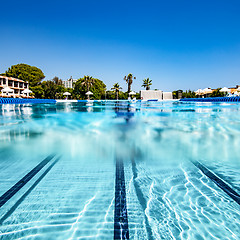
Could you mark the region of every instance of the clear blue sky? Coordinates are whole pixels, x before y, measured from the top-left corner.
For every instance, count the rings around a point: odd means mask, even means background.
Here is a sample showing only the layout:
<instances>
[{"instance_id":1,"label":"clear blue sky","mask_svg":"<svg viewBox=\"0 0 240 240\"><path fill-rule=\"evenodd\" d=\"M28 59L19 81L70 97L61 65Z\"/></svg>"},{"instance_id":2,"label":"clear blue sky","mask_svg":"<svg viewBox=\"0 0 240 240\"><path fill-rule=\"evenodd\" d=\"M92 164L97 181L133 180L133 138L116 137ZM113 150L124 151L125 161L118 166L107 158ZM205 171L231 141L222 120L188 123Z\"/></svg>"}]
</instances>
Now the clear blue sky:
<instances>
[{"instance_id":1,"label":"clear blue sky","mask_svg":"<svg viewBox=\"0 0 240 240\"><path fill-rule=\"evenodd\" d=\"M118 81L125 91L127 86L123 80L123 76L131 72L137 77L133 85L133 90L137 91L141 89L142 79L149 77L154 82L152 87L168 91L179 89L195 89L209 87L230 87L240 83L240 0L224 0L190 0L124 1L93 0L59 1L18 1L1 1L0 27L1 31L0 44L0 72L4 72L12 65L19 63L25 63L42 68L47 80L57 76L64 80L70 77L79 78L87 74L105 81L108 88Z\"/></svg>"}]
</instances>

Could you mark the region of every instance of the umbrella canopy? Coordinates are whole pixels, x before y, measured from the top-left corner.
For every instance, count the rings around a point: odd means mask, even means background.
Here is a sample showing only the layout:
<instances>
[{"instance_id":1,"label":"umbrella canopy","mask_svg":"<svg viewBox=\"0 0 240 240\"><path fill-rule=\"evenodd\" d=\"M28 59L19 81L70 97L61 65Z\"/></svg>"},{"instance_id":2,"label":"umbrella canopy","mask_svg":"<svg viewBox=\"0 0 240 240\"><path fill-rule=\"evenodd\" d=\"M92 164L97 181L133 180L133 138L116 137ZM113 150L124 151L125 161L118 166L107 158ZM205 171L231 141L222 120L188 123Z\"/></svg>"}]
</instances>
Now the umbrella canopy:
<instances>
[{"instance_id":1,"label":"umbrella canopy","mask_svg":"<svg viewBox=\"0 0 240 240\"><path fill-rule=\"evenodd\" d=\"M205 88L204 90L203 88L203 93L208 94L208 93L212 93L213 91L213 90L209 88Z\"/></svg>"},{"instance_id":2,"label":"umbrella canopy","mask_svg":"<svg viewBox=\"0 0 240 240\"><path fill-rule=\"evenodd\" d=\"M68 92L64 92L63 95L66 96L70 96L72 94Z\"/></svg>"},{"instance_id":3,"label":"umbrella canopy","mask_svg":"<svg viewBox=\"0 0 240 240\"><path fill-rule=\"evenodd\" d=\"M135 95L137 94L133 91L132 91L128 94L131 95Z\"/></svg>"},{"instance_id":4,"label":"umbrella canopy","mask_svg":"<svg viewBox=\"0 0 240 240\"><path fill-rule=\"evenodd\" d=\"M194 92L197 94L202 94L203 92L203 90L202 89L198 89L198 90Z\"/></svg>"},{"instance_id":5,"label":"umbrella canopy","mask_svg":"<svg viewBox=\"0 0 240 240\"><path fill-rule=\"evenodd\" d=\"M90 91L89 90L88 92L84 94L88 95L92 95L94 94Z\"/></svg>"},{"instance_id":6,"label":"umbrella canopy","mask_svg":"<svg viewBox=\"0 0 240 240\"><path fill-rule=\"evenodd\" d=\"M32 91L28 89L24 89L26 90L22 91L23 95L24 94L32 93Z\"/></svg>"},{"instance_id":7,"label":"umbrella canopy","mask_svg":"<svg viewBox=\"0 0 240 240\"><path fill-rule=\"evenodd\" d=\"M229 88L225 87L221 89L220 88L220 92L230 92L231 90Z\"/></svg>"},{"instance_id":8,"label":"umbrella canopy","mask_svg":"<svg viewBox=\"0 0 240 240\"><path fill-rule=\"evenodd\" d=\"M13 92L14 92L14 90L8 87L5 88L0 91L8 93Z\"/></svg>"}]
</instances>

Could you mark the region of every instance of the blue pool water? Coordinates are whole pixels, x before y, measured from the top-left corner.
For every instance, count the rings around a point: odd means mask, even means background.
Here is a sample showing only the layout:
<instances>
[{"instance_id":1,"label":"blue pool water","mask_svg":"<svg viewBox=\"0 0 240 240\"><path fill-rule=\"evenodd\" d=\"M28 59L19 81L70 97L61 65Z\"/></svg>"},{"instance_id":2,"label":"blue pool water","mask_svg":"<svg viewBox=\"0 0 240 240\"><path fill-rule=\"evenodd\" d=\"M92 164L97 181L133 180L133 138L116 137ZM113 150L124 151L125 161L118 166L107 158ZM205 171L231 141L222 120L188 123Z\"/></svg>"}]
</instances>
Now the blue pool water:
<instances>
[{"instance_id":1,"label":"blue pool water","mask_svg":"<svg viewBox=\"0 0 240 240\"><path fill-rule=\"evenodd\" d=\"M93 103L68 103L46 104L0 105L0 196L0 239L144 239L240 239L240 207L239 203L240 185L240 103L137 102L137 103L105 101ZM201 170L195 161L206 168L208 172ZM222 184L226 184L235 194L230 193ZM208 177L209 172L216 177Z\"/></svg>"}]
</instances>

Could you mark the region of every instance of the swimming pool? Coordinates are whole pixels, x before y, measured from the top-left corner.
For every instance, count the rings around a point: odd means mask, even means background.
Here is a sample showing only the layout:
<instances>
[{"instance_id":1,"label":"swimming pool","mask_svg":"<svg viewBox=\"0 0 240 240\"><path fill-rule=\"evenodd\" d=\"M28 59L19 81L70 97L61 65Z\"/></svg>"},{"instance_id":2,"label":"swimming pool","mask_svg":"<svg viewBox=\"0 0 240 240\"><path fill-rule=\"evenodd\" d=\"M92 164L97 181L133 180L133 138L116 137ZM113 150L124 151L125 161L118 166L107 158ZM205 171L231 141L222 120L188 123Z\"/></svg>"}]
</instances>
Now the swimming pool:
<instances>
[{"instance_id":1,"label":"swimming pool","mask_svg":"<svg viewBox=\"0 0 240 240\"><path fill-rule=\"evenodd\" d=\"M240 103L233 103L144 102L130 103L123 101L104 101L91 103L68 103L46 104L0 105L0 177L1 181L0 196L0 239L200 239L240 239L240 215L239 200L240 189L239 185L240 175Z\"/></svg>"}]
</instances>

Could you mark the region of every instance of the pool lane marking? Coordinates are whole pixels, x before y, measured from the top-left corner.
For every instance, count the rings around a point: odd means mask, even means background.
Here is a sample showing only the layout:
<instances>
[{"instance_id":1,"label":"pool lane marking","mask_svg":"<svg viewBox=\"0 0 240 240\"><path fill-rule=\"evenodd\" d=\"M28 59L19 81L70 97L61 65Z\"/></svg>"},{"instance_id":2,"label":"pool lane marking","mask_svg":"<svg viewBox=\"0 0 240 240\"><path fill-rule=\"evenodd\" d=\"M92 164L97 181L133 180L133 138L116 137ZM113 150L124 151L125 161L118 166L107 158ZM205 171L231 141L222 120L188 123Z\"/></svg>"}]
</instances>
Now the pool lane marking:
<instances>
[{"instance_id":1,"label":"pool lane marking","mask_svg":"<svg viewBox=\"0 0 240 240\"><path fill-rule=\"evenodd\" d=\"M46 158L34 168L19 181L11 188L0 197L0 208L11 198L26 184L50 161L52 160L55 155L50 155Z\"/></svg>"},{"instance_id":2,"label":"pool lane marking","mask_svg":"<svg viewBox=\"0 0 240 240\"><path fill-rule=\"evenodd\" d=\"M209 178L220 188L236 202L240 205L240 195L235 191L227 184L211 171L208 169L203 165L199 162L195 160L194 162L193 160L191 161L199 170L200 168L201 172Z\"/></svg>"},{"instance_id":3,"label":"pool lane marking","mask_svg":"<svg viewBox=\"0 0 240 240\"><path fill-rule=\"evenodd\" d=\"M125 184L124 169L124 165L122 159L116 159L116 170L115 191L115 202L114 223L114 240L127 239L129 239L129 235L128 220L127 212L126 193Z\"/></svg>"},{"instance_id":4,"label":"pool lane marking","mask_svg":"<svg viewBox=\"0 0 240 240\"><path fill-rule=\"evenodd\" d=\"M44 172L34 183L22 196L11 208L0 220L0 225L2 225L5 220L14 212L17 208L25 199L32 191L40 182L45 176L59 160L60 158L59 156Z\"/></svg>"},{"instance_id":5,"label":"pool lane marking","mask_svg":"<svg viewBox=\"0 0 240 240\"><path fill-rule=\"evenodd\" d=\"M149 223L148 218L146 215L145 211L147 208L147 202L142 191L141 190L140 186L136 180L138 176L138 171L136 167L136 163L134 159L131 160L132 164L133 180L136 194L139 202L141 206L144 213L144 217L145 225L148 237L148 240L154 240L154 239L153 235L152 230Z\"/></svg>"}]
</instances>

